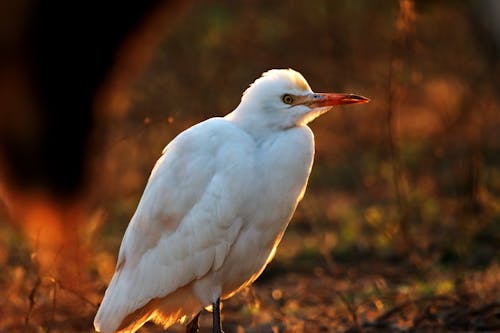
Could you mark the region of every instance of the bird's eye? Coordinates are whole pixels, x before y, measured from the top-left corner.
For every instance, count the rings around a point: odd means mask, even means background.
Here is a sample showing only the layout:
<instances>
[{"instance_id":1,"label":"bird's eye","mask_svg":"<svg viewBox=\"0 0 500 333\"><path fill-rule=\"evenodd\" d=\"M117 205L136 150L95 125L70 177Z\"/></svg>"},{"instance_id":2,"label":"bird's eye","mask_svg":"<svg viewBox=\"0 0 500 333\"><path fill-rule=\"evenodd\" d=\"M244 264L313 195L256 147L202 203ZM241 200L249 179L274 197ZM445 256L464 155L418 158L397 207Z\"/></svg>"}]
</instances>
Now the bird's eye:
<instances>
[{"instance_id":1,"label":"bird's eye","mask_svg":"<svg viewBox=\"0 0 500 333\"><path fill-rule=\"evenodd\" d=\"M286 94L282 96L282 99L283 103L288 104L292 104L294 100L293 96L289 95L290 94Z\"/></svg>"}]
</instances>

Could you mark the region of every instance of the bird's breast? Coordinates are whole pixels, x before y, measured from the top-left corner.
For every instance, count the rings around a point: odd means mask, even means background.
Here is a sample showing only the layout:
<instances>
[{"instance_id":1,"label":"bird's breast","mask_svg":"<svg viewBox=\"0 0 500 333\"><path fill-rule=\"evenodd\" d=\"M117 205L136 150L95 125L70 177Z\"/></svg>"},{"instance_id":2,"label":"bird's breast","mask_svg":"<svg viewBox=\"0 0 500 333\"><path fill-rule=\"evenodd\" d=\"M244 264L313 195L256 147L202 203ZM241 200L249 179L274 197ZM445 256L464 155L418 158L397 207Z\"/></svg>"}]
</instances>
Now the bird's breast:
<instances>
[{"instance_id":1,"label":"bird's breast","mask_svg":"<svg viewBox=\"0 0 500 333\"><path fill-rule=\"evenodd\" d=\"M257 173L260 180L261 192L258 210L261 214L256 218L267 227L271 228L272 225L287 224L305 190L312 166L314 154L314 142L313 135L310 129L304 126L291 129L277 133L269 138L261 144L257 152Z\"/></svg>"},{"instance_id":2,"label":"bird's breast","mask_svg":"<svg viewBox=\"0 0 500 333\"><path fill-rule=\"evenodd\" d=\"M246 194L248 203L245 215L245 224L232 247L231 253L224 264L222 276L228 279L223 287L224 295L229 296L255 280L272 258L284 232L304 192L312 165L314 150L313 136L309 128L296 128L269 138L261 143L256 152L255 164L256 168L251 180L254 188L258 188L257 192L251 191Z\"/></svg>"}]
</instances>

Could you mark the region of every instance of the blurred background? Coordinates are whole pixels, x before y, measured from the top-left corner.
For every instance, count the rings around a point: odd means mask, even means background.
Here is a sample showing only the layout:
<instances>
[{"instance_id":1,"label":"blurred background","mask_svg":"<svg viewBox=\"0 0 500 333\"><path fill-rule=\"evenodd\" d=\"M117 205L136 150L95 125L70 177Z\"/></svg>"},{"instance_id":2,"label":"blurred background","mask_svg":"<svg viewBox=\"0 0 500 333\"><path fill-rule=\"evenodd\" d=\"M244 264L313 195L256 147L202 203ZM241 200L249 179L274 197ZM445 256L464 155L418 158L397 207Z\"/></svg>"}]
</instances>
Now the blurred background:
<instances>
[{"instance_id":1,"label":"blurred background","mask_svg":"<svg viewBox=\"0 0 500 333\"><path fill-rule=\"evenodd\" d=\"M401 302L425 296L446 295L463 303L465 293L471 308L498 301L500 280L500 6L498 1L324 0L283 2L259 0L233 1L205 1L180 6L172 1L145 2L144 8L128 8L121 15L110 5L98 19L94 28L78 28L81 34L90 38L68 41L74 52L59 57L73 57L71 61L51 60L46 73L71 73L47 88L36 90L43 96L54 92L54 103L46 103L48 113L27 112L19 119L17 109L44 110L32 106L13 79L39 72L9 71L5 64L0 73L4 123L0 127L3 145L0 153L2 200L0 207L0 283L7 296L0 299L0 330L44 332L91 331L91 318L113 271L119 245L153 166L165 145L184 129L210 117L223 116L238 105L242 92L263 72L272 68L292 68L302 73L315 92L353 92L372 98L368 105L337 109L311 124L316 138L316 157L308 189L292 221L273 262L253 289L244 295L244 306L228 305L229 317L244 331L318 331L316 324L324 320L325 331L348 331L392 308L404 313ZM297 290L297 281L303 281L309 294L316 292L310 281L331 282L327 300L320 298L306 304L324 307L321 319L311 317L300 301L306 292ZM89 65L99 63L101 70L89 86L82 86ZM68 47L53 41L53 50L40 53L47 58ZM17 29L5 29L2 38L7 41ZM104 62L85 57L88 52L98 57L101 51ZM40 138L49 136L46 147L39 151ZM105 33L113 20L117 20L115 32ZM78 96L72 92L85 88L91 93ZM51 128L41 119L50 119L59 124ZM65 148L66 142L78 144L76 150ZM98 16L90 5L85 13ZM415 309L411 325L420 312ZM400 320L397 327L411 324Z\"/></svg>"}]
</instances>

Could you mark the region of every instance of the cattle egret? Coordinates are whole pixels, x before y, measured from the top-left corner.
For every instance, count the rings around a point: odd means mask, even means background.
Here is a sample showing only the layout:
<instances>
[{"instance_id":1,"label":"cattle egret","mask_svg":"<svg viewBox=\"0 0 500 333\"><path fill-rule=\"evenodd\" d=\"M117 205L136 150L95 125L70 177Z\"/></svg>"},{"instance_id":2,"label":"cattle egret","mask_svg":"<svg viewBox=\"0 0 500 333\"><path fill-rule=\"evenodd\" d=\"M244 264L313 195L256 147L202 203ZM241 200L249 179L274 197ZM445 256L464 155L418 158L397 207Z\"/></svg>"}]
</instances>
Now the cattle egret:
<instances>
[{"instance_id":1,"label":"cattle egret","mask_svg":"<svg viewBox=\"0 0 500 333\"><path fill-rule=\"evenodd\" d=\"M237 108L226 116L208 119L184 131L168 144L153 169L142 197L126 231L119 252L115 273L107 289L94 321L96 330L104 333L119 332L134 332L150 319L166 328L177 322L188 323L188 332L198 332L198 316L203 308L211 306L213 311L213 332L221 333L220 302L253 283L271 260L298 203L303 197L313 161L314 149L313 133L306 124L336 105L364 103L369 99L358 95L333 93L314 93L301 74L291 69L275 69L266 72L245 91Z\"/></svg>"}]
</instances>

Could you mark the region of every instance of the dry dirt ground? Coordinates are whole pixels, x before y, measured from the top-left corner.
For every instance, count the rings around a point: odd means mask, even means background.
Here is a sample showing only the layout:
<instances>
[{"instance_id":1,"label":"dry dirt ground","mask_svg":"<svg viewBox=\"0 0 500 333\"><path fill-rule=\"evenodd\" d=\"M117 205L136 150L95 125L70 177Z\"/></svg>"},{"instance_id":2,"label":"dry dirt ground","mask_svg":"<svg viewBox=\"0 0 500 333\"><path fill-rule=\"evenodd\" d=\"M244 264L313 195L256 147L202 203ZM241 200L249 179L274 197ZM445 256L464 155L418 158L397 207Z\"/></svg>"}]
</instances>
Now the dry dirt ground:
<instances>
[{"instance_id":1,"label":"dry dirt ground","mask_svg":"<svg viewBox=\"0 0 500 333\"><path fill-rule=\"evenodd\" d=\"M223 304L223 319L226 333L291 332L500 332L500 266L494 263L487 268L475 271L417 271L405 262L378 262L361 260L361 262L330 265L315 264L292 268L273 263L253 286ZM5 267L2 283L5 294L0 301L0 332L93 332L91 323L105 285L100 282L91 282L88 291L74 291L47 277L42 277L22 267ZM201 332L211 332L211 314L205 311L201 317ZM148 323L138 332L149 333L163 332L162 328ZM184 332L184 327L174 325L167 332Z\"/></svg>"}]
</instances>

